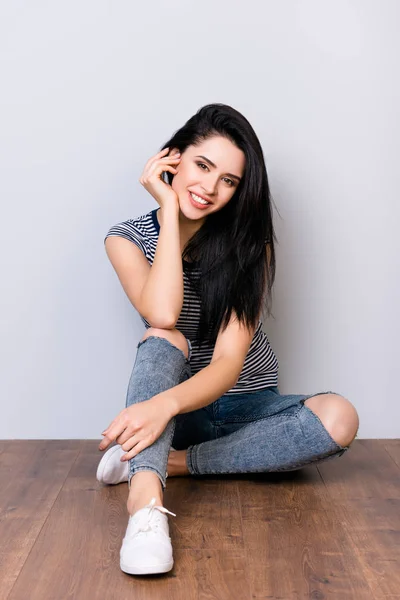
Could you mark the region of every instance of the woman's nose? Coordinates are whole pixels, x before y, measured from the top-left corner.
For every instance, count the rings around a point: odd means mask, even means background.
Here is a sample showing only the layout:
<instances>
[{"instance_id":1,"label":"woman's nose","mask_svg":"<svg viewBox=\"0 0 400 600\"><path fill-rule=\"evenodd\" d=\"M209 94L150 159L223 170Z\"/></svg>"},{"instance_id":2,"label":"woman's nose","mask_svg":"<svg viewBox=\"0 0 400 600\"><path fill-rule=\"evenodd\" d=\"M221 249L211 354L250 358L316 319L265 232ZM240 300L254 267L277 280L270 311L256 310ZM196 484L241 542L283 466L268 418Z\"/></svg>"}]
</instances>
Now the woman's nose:
<instances>
[{"instance_id":1,"label":"woman's nose","mask_svg":"<svg viewBox=\"0 0 400 600\"><path fill-rule=\"evenodd\" d=\"M214 194L218 183L218 179L212 180L214 179L207 179L207 181L203 180L202 184L202 188L203 188L205 194L210 195L210 196Z\"/></svg>"}]
</instances>

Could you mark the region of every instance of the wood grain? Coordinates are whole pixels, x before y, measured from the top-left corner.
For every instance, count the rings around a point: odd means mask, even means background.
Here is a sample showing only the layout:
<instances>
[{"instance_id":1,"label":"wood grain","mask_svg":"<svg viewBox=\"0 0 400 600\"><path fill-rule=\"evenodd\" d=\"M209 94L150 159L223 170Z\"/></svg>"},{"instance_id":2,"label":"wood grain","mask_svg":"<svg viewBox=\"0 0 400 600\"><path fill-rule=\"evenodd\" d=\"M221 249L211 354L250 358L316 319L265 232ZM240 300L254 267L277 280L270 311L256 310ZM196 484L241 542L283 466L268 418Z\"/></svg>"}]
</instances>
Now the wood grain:
<instances>
[{"instance_id":1,"label":"wood grain","mask_svg":"<svg viewBox=\"0 0 400 600\"><path fill-rule=\"evenodd\" d=\"M128 520L126 508L128 485L102 486L94 477L101 454L98 450L98 440L54 440L0 441L0 600L41 600L134 598L138 600L209 600L292 599L369 600L400 599L400 440L363 440L357 439L342 457L295 471L274 473L168 478L163 504L177 517L168 516L174 553L174 569L168 573L159 575L133 576L123 573L119 566L119 551Z\"/></svg>"}]
</instances>

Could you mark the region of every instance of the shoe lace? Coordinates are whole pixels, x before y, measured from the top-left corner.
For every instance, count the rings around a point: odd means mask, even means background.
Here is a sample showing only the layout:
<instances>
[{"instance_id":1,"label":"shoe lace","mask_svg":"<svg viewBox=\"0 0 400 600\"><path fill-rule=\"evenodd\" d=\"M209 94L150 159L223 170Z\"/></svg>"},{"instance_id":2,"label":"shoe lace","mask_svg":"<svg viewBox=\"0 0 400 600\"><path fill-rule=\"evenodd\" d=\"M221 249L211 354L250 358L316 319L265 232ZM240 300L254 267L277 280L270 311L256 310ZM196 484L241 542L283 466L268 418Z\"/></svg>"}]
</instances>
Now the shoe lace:
<instances>
[{"instance_id":1,"label":"shoe lace","mask_svg":"<svg viewBox=\"0 0 400 600\"><path fill-rule=\"evenodd\" d=\"M154 511L156 510L163 513L167 513L173 516L177 515L168 510L164 507L160 506L155 506L156 498L152 498L150 502L146 507L151 509L147 511L143 511L136 525L135 530L135 534L139 532L148 532L152 531L157 532L159 525L159 518L154 518L158 514Z\"/></svg>"}]
</instances>

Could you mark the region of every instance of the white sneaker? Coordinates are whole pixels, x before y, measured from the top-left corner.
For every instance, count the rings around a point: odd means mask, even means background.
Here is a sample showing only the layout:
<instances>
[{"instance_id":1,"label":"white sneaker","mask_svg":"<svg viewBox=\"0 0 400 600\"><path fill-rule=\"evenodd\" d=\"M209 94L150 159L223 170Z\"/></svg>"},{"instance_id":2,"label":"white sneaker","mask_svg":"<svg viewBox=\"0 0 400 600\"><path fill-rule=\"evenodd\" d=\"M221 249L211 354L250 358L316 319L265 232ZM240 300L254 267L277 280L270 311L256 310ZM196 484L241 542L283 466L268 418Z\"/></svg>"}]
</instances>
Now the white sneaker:
<instances>
[{"instance_id":1,"label":"white sneaker","mask_svg":"<svg viewBox=\"0 0 400 600\"><path fill-rule=\"evenodd\" d=\"M97 480L101 483L114 485L123 482L128 482L129 470L129 461L125 461L121 462L120 458L126 453L119 444L118 444L108 449L104 454L101 459L98 466L96 476ZM171 446L170 450L175 451L175 449ZM168 472L166 472L166 477L168 477Z\"/></svg>"},{"instance_id":2,"label":"white sneaker","mask_svg":"<svg viewBox=\"0 0 400 600\"><path fill-rule=\"evenodd\" d=\"M152 498L150 503L130 517L120 552L120 569L126 573L136 575L169 572L174 565L171 541L169 534L168 518L166 513L177 516L163 507L154 505L156 499Z\"/></svg>"},{"instance_id":3,"label":"white sneaker","mask_svg":"<svg viewBox=\"0 0 400 600\"><path fill-rule=\"evenodd\" d=\"M125 461L121 462L120 459L125 453L121 446L118 444L106 450L100 461L97 469L96 478L100 483L111 484L117 484L128 481L129 469L129 461Z\"/></svg>"}]
</instances>

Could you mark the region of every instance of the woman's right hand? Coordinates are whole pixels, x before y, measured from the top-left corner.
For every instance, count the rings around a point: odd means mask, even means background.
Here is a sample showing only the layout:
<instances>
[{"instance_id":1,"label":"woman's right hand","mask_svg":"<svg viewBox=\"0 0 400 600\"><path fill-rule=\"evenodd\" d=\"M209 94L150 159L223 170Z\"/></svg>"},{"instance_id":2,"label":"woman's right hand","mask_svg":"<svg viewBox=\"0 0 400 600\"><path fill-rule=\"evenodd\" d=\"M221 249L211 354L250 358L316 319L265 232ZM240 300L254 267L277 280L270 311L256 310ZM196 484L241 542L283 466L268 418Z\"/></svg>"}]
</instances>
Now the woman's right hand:
<instances>
[{"instance_id":1,"label":"woman's right hand","mask_svg":"<svg viewBox=\"0 0 400 600\"><path fill-rule=\"evenodd\" d=\"M162 209L170 206L179 209L179 203L177 194L168 183L163 180L162 175L163 171L169 171L175 175L177 171L172 165L178 165L181 158L180 155L172 154L173 148L168 153L168 147L149 159L145 166L139 181L145 188L155 199Z\"/></svg>"}]
</instances>

